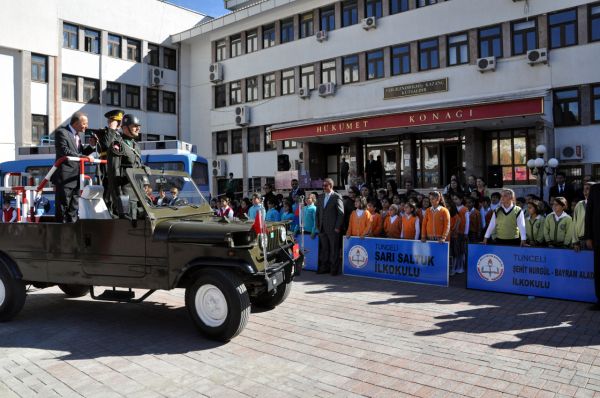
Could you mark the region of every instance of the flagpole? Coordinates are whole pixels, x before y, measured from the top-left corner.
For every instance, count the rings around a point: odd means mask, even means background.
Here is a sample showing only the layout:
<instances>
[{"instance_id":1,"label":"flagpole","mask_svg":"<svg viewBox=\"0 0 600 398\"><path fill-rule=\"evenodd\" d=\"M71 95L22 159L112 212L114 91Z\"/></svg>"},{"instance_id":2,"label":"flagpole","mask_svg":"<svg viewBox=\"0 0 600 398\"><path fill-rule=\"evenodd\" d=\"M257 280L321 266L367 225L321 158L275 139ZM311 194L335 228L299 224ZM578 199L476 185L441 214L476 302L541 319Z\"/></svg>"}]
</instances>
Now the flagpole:
<instances>
[{"instance_id":1,"label":"flagpole","mask_svg":"<svg viewBox=\"0 0 600 398\"><path fill-rule=\"evenodd\" d=\"M299 211L299 223L301 235L301 237L302 253L305 254L305 244L304 227L303 212L304 200L304 196L300 196Z\"/></svg>"}]
</instances>

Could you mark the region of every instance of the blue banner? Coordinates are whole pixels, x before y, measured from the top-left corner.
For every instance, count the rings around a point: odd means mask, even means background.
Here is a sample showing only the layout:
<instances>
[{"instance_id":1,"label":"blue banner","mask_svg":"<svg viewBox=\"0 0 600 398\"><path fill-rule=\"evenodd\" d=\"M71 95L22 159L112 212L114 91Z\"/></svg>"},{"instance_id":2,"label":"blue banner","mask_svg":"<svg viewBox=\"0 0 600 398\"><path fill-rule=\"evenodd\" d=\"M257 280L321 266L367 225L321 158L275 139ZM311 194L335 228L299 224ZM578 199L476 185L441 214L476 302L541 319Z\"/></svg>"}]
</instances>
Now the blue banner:
<instances>
[{"instance_id":1,"label":"blue banner","mask_svg":"<svg viewBox=\"0 0 600 398\"><path fill-rule=\"evenodd\" d=\"M344 274L358 276L444 286L448 286L449 243L428 242L424 243L419 241L394 239L370 238L363 239L352 237L344 240L344 259L343 264Z\"/></svg>"},{"instance_id":2,"label":"blue banner","mask_svg":"<svg viewBox=\"0 0 600 398\"><path fill-rule=\"evenodd\" d=\"M468 269L467 288L543 297L589 302L596 302L594 286L593 251L576 252L572 250L544 248L528 248L487 245L468 245Z\"/></svg>"},{"instance_id":3,"label":"blue banner","mask_svg":"<svg viewBox=\"0 0 600 398\"><path fill-rule=\"evenodd\" d=\"M301 235L297 235L297 242L301 245L301 249L304 254L304 265L303 269L311 271L317 271L318 267L318 255L319 239L317 234L313 240L308 233L303 236Z\"/></svg>"}]
</instances>

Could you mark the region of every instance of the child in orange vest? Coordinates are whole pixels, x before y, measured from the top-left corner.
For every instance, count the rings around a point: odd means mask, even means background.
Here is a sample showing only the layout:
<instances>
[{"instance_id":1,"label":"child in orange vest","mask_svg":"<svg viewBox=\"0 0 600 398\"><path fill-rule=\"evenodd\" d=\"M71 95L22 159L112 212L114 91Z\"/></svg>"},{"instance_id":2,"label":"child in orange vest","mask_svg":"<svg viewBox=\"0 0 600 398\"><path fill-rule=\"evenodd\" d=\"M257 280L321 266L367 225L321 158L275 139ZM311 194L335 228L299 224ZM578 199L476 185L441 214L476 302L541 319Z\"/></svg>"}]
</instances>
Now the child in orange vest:
<instances>
[{"instance_id":1,"label":"child in orange vest","mask_svg":"<svg viewBox=\"0 0 600 398\"><path fill-rule=\"evenodd\" d=\"M367 199L364 197L360 197L355 199L355 204L356 210L353 211L350 217L349 225L346 234L346 238L353 236L357 236L361 238L361 239L370 234L371 226L371 215L369 211L365 209L367 205Z\"/></svg>"},{"instance_id":2,"label":"child in orange vest","mask_svg":"<svg viewBox=\"0 0 600 398\"><path fill-rule=\"evenodd\" d=\"M405 205L404 210L405 208L404 214L402 217L402 227L401 238L404 239L414 240L418 240L420 236L420 221L417 215L417 210L416 206L413 201L408 201Z\"/></svg>"},{"instance_id":3,"label":"child in orange vest","mask_svg":"<svg viewBox=\"0 0 600 398\"><path fill-rule=\"evenodd\" d=\"M424 242L428 240L442 243L450 239L450 212L446 209L443 197L439 191L432 191L429 196L431 207L427 208L423 221L423 225L421 229L421 240Z\"/></svg>"},{"instance_id":4,"label":"child in orange vest","mask_svg":"<svg viewBox=\"0 0 600 398\"><path fill-rule=\"evenodd\" d=\"M453 254L455 262L454 265L454 269L455 273L465 273L465 267L466 257L465 259L467 238L469 231L470 221L468 215L467 217L468 210L464 205L464 196L460 193L456 193L452 195L452 200L456 208L457 225L453 235Z\"/></svg>"},{"instance_id":5,"label":"child in orange vest","mask_svg":"<svg viewBox=\"0 0 600 398\"><path fill-rule=\"evenodd\" d=\"M386 237L392 239L400 239L402 231L402 221L400 215L399 217L398 205L392 204L389 208L387 216L384 221L384 229Z\"/></svg>"},{"instance_id":6,"label":"child in orange vest","mask_svg":"<svg viewBox=\"0 0 600 398\"><path fill-rule=\"evenodd\" d=\"M381 237L383 230L383 220L381 214L377 213L377 211L375 207L375 203L373 201L369 201L367 205L367 209L371 216L371 231L369 236L374 237Z\"/></svg>"}]
</instances>

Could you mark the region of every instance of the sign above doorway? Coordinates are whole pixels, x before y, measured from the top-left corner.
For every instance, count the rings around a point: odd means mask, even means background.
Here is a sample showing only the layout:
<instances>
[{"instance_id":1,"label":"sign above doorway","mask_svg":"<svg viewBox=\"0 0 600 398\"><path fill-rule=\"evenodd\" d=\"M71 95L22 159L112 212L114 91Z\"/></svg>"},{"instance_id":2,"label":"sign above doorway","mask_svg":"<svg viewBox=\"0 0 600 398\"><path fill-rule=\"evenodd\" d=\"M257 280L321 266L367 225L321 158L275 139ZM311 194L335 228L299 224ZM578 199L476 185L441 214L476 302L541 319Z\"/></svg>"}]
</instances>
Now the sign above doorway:
<instances>
[{"instance_id":1,"label":"sign above doorway","mask_svg":"<svg viewBox=\"0 0 600 398\"><path fill-rule=\"evenodd\" d=\"M443 78L434 80L419 82L384 88L384 100L404 97L428 94L438 92L444 92L448 91L448 78Z\"/></svg>"}]
</instances>

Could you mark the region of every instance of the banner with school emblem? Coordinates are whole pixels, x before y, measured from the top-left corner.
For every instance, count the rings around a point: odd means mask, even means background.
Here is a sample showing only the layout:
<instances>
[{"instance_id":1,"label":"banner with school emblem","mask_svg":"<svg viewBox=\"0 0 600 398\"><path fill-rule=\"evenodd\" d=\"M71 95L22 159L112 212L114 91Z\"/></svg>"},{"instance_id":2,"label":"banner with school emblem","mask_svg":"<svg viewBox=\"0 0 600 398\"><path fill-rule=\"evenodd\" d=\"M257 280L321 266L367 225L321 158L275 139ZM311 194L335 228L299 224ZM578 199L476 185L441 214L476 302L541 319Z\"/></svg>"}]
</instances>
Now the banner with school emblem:
<instances>
[{"instance_id":1,"label":"banner with school emblem","mask_svg":"<svg viewBox=\"0 0 600 398\"><path fill-rule=\"evenodd\" d=\"M299 235L296 238L301 246L301 250L304 254L304 266L302 270L317 271L318 267L318 257L319 239L317 234L314 239L311 239L311 236L307 234L303 235L305 236Z\"/></svg>"},{"instance_id":2,"label":"banner with school emblem","mask_svg":"<svg viewBox=\"0 0 600 398\"><path fill-rule=\"evenodd\" d=\"M424 243L419 241L409 240L374 238L361 238L352 237L344 240L343 261L344 274L349 275L375 278L442 286L448 286L449 243L428 242Z\"/></svg>"},{"instance_id":3,"label":"banner with school emblem","mask_svg":"<svg viewBox=\"0 0 600 398\"><path fill-rule=\"evenodd\" d=\"M467 287L473 289L485 290L508 293L587 302L595 302L593 259L593 251L576 252L572 250L561 249L499 246L470 244L468 248L468 264Z\"/></svg>"}]
</instances>

